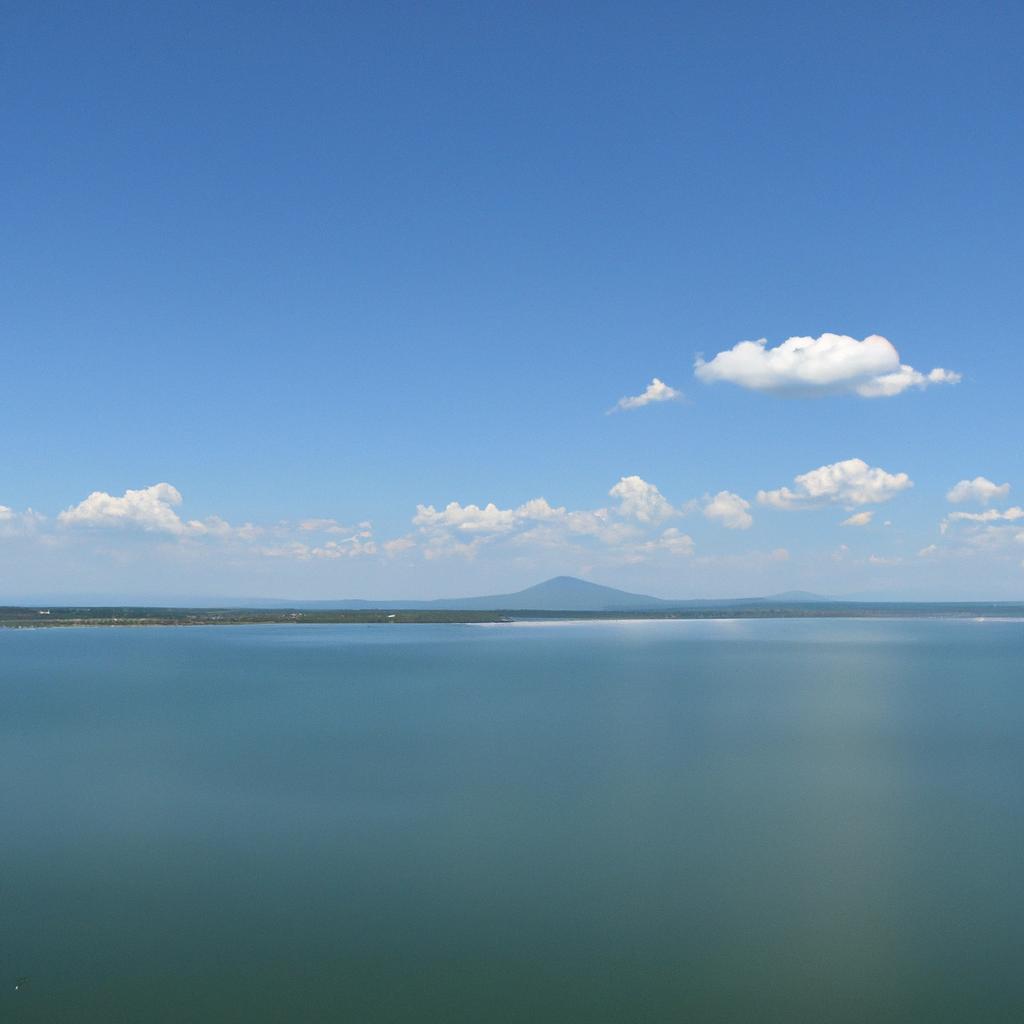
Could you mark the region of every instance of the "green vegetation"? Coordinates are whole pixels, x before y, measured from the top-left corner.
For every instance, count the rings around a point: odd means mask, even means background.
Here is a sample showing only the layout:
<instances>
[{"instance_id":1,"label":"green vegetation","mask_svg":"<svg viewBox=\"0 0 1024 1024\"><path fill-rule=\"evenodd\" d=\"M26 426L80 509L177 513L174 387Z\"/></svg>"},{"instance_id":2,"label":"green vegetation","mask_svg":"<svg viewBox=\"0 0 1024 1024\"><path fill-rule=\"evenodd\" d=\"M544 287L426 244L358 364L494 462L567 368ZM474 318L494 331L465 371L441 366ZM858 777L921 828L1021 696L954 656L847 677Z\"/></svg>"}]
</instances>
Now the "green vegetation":
<instances>
[{"instance_id":1,"label":"green vegetation","mask_svg":"<svg viewBox=\"0 0 1024 1024\"><path fill-rule=\"evenodd\" d=\"M0 607L0 628L47 628L81 626L176 626L286 624L336 624L491 623L527 620L748 619L773 618L881 618L942 617L965 618L1024 618L1024 604L998 603L858 603L824 602L791 604L745 604L644 610L564 611L535 610L379 609L340 610L209 608L98 607Z\"/></svg>"}]
</instances>

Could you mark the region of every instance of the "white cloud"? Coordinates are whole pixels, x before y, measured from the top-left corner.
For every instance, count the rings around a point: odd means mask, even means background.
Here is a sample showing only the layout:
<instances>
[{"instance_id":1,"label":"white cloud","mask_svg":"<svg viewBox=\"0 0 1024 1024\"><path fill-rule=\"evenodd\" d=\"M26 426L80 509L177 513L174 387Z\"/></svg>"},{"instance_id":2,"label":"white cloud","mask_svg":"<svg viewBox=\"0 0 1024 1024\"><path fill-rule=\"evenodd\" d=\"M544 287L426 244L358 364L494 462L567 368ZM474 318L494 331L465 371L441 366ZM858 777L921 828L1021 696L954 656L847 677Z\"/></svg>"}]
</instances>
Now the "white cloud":
<instances>
[{"instance_id":1,"label":"white cloud","mask_svg":"<svg viewBox=\"0 0 1024 1024\"><path fill-rule=\"evenodd\" d=\"M695 548L693 538L673 527L664 530L660 536L635 547L631 552L634 556L631 561L640 561L645 556L663 551L673 556L688 557L693 555Z\"/></svg>"},{"instance_id":2,"label":"white cloud","mask_svg":"<svg viewBox=\"0 0 1024 1024\"><path fill-rule=\"evenodd\" d=\"M713 498L709 498L703 509L703 515L709 519L717 521L723 526L730 529L748 529L753 523L753 518L749 513L750 503L737 494L724 490L717 493Z\"/></svg>"},{"instance_id":3,"label":"white cloud","mask_svg":"<svg viewBox=\"0 0 1024 1024\"><path fill-rule=\"evenodd\" d=\"M517 521L517 514L515 509L500 509L492 502L481 508L474 504L463 506L459 502L452 501L440 512L433 506L418 505L416 514L413 519L414 525L427 528L448 527L464 532L485 532L490 533L505 532L514 528Z\"/></svg>"},{"instance_id":4,"label":"white cloud","mask_svg":"<svg viewBox=\"0 0 1024 1024\"><path fill-rule=\"evenodd\" d=\"M644 523L657 522L678 514L672 505L665 499L656 486L635 475L622 477L609 491L609 496L621 499L618 511L621 516L634 518Z\"/></svg>"},{"instance_id":5,"label":"white cloud","mask_svg":"<svg viewBox=\"0 0 1024 1024\"><path fill-rule=\"evenodd\" d=\"M868 564L875 566L893 566L902 564L903 560L900 556L887 557L871 554L867 560Z\"/></svg>"},{"instance_id":6,"label":"white cloud","mask_svg":"<svg viewBox=\"0 0 1024 1024\"><path fill-rule=\"evenodd\" d=\"M925 374L901 363L896 348L884 336L872 335L861 341L848 336L826 333L818 337L791 337L774 348L768 348L766 339L740 342L730 349L720 352L709 361L698 358L695 363L695 374L703 383L728 382L752 390L793 396L839 393L851 393L870 398L895 396L912 387L923 388L932 384L960 382L959 374L938 367Z\"/></svg>"},{"instance_id":7,"label":"white cloud","mask_svg":"<svg viewBox=\"0 0 1024 1024\"><path fill-rule=\"evenodd\" d=\"M802 509L832 503L850 506L857 506L888 501L901 491L914 485L906 473L892 474L880 468L870 466L861 459L848 459L807 472L795 478L795 490L785 486L774 490L757 492L758 503L781 509Z\"/></svg>"},{"instance_id":8,"label":"white cloud","mask_svg":"<svg viewBox=\"0 0 1024 1024\"><path fill-rule=\"evenodd\" d=\"M260 548L259 553L267 557L288 558L304 561L315 559L333 560L373 555L379 550L369 530L364 531L340 541L330 540L321 545L312 545L299 541L292 540Z\"/></svg>"},{"instance_id":9,"label":"white cloud","mask_svg":"<svg viewBox=\"0 0 1024 1024\"><path fill-rule=\"evenodd\" d=\"M453 555L472 557L485 545L504 543L522 550L533 548L573 550L580 554L592 540L598 542L608 556L642 559L656 550L677 554L688 552L693 540L675 530L667 530L655 539L649 532L665 520L680 513L661 493L657 487L635 475L621 478L609 491L610 496L618 500L617 507L573 510L552 505L543 497L534 498L516 507L502 508L494 503L480 505L451 502L439 510L435 506L420 504L412 521L417 530L413 540L427 558L438 558ZM406 549L405 544L393 549L383 548L389 554Z\"/></svg>"},{"instance_id":10,"label":"white cloud","mask_svg":"<svg viewBox=\"0 0 1024 1024\"><path fill-rule=\"evenodd\" d=\"M620 410L630 410L643 407L649 404L681 399L682 395L680 391L672 387L655 377L641 395L622 397L609 412L614 412Z\"/></svg>"},{"instance_id":11,"label":"white cloud","mask_svg":"<svg viewBox=\"0 0 1024 1024\"><path fill-rule=\"evenodd\" d=\"M951 525L957 522L964 522L984 524L989 524L997 522L1014 522L1024 518L1024 508L1015 506L1002 511L991 509L978 513L964 512L951 512L940 524L941 533L946 533Z\"/></svg>"},{"instance_id":12,"label":"white cloud","mask_svg":"<svg viewBox=\"0 0 1024 1024\"><path fill-rule=\"evenodd\" d=\"M912 387L923 389L933 384L955 384L961 382L962 374L940 368L934 368L926 374L902 364L898 370L878 377L863 384L856 388L856 393L862 397L871 398L895 396Z\"/></svg>"},{"instance_id":13,"label":"white cloud","mask_svg":"<svg viewBox=\"0 0 1024 1024\"><path fill-rule=\"evenodd\" d=\"M315 532L331 534L351 534L371 529L371 524L367 521L362 521L356 526L346 525L333 518L314 518L303 519L299 524L299 530L306 532Z\"/></svg>"},{"instance_id":14,"label":"white cloud","mask_svg":"<svg viewBox=\"0 0 1024 1024\"><path fill-rule=\"evenodd\" d=\"M840 525L846 527L861 527L869 525L873 518L874 512L870 510L866 510L855 513L840 523Z\"/></svg>"},{"instance_id":15,"label":"white cloud","mask_svg":"<svg viewBox=\"0 0 1024 1024\"><path fill-rule=\"evenodd\" d=\"M80 503L61 512L57 519L63 524L70 526L82 525L92 527L132 527L149 532L161 532L180 535L190 530L174 510L183 501L180 492L169 483L163 482L146 488L136 490L128 489L120 498L101 491L94 491Z\"/></svg>"},{"instance_id":16,"label":"white cloud","mask_svg":"<svg viewBox=\"0 0 1024 1024\"><path fill-rule=\"evenodd\" d=\"M356 557L377 554L377 546L373 539L356 536L342 541L328 540L325 544L311 548L311 556L315 558L332 559Z\"/></svg>"},{"instance_id":17,"label":"white cloud","mask_svg":"<svg viewBox=\"0 0 1024 1024\"><path fill-rule=\"evenodd\" d=\"M142 489L128 489L120 497L96 490L78 504L68 508L58 515L58 522L66 527L111 528L125 528L183 538L210 538L252 540L264 531L250 523L237 528L218 516L210 516L203 520L182 520L175 509L182 504L182 497L178 489L165 481Z\"/></svg>"},{"instance_id":18,"label":"white cloud","mask_svg":"<svg viewBox=\"0 0 1024 1024\"><path fill-rule=\"evenodd\" d=\"M946 494L947 500L952 503L962 503L971 501L986 504L993 499L1006 497L1011 489L1009 483L998 485L984 477L979 476L971 480L961 480Z\"/></svg>"},{"instance_id":19,"label":"white cloud","mask_svg":"<svg viewBox=\"0 0 1024 1024\"><path fill-rule=\"evenodd\" d=\"M416 542L414 538L408 535L385 542L382 546L385 553L388 557L395 557L411 549L416 547Z\"/></svg>"},{"instance_id":20,"label":"white cloud","mask_svg":"<svg viewBox=\"0 0 1024 1024\"><path fill-rule=\"evenodd\" d=\"M7 506L0 506L0 538L9 539L36 535L46 522L46 517L37 513L31 508L19 513Z\"/></svg>"}]
</instances>

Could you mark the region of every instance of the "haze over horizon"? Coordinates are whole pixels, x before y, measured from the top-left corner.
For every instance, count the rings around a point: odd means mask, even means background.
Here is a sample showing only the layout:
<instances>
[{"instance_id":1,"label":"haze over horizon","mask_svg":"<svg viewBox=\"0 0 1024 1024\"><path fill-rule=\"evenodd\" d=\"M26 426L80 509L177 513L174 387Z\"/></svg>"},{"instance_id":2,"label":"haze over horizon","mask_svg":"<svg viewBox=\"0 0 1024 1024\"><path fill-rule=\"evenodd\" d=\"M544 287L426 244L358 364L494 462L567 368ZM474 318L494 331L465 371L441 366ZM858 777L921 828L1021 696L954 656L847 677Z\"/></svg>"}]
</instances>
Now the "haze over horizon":
<instances>
[{"instance_id":1,"label":"haze over horizon","mask_svg":"<svg viewBox=\"0 0 1024 1024\"><path fill-rule=\"evenodd\" d=\"M3 263L5 468L0 476L0 603L90 595L97 598L426 599L509 593L561 574L668 599L731 598L796 590L938 601L1024 599L1024 468L1019 433L1023 139L1018 129L1024 7L862 4L842 10L794 5L549 7L200 5L188 2L160 11L125 4L8 12L0 48L6 72Z\"/></svg>"}]
</instances>

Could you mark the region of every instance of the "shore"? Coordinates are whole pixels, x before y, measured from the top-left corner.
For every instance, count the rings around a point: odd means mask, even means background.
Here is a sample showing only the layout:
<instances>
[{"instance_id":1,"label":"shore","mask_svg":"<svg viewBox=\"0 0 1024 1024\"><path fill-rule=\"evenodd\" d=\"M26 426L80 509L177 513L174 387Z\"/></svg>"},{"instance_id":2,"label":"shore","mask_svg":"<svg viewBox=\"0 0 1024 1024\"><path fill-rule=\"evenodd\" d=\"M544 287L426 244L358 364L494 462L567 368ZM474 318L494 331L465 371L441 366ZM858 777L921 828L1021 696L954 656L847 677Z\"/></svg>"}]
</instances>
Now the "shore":
<instances>
[{"instance_id":1,"label":"shore","mask_svg":"<svg viewBox=\"0 0 1024 1024\"><path fill-rule=\"evenodd\" d=\"M108 607L0 607L0 628L120 627L287 624L443 624L499 623L520 620L677 620L793 618L973 618L1024 619L1024 603L831 603L769 606L761 605L720 606L646 611L576 611L508 610L472 611L408 609L313 610Z\"/></svg>"}]
</instances>

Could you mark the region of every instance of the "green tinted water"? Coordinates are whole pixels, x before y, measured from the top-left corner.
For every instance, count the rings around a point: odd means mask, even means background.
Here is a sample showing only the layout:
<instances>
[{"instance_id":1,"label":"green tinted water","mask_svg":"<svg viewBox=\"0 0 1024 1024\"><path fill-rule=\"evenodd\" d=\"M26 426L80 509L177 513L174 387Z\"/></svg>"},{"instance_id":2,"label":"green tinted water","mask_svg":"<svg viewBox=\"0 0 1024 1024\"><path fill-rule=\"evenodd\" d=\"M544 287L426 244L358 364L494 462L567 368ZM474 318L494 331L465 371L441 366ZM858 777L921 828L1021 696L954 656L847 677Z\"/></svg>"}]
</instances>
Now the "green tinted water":
<instances>
[{"instance_id":1,"label":"green tinted water","mask_svg":"<svg viewBox=\"0 0 1024 1024\"><path fill-rule=\"evenodd\" d=\"M0 632L0 1020L24 1022L248 1022L1018 1021L1024 1018L1024 623L802 620L479 626L344 626L47 630Z\"/></svg>"}]
</instances>

